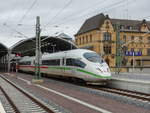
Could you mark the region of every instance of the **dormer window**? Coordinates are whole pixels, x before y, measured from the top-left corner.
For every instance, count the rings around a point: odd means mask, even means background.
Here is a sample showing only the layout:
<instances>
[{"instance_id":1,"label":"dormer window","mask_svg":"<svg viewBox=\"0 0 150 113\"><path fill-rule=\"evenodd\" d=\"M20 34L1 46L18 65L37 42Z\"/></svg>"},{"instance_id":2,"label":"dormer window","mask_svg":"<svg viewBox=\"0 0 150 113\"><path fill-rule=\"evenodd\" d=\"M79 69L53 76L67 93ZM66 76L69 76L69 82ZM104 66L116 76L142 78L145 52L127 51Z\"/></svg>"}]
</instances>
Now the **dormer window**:
<instances>
[{"instance_id":1,"label":"dormer window","mask_svg":"<svg viewBox=\"0 0 150 113\"><path fill-rule=\"evenodd\" d=\"M124 29L124 25L121 25L120 28L121 29L123 30Z\"/></svg>"},{"instance_id":2,"label":"dormer window","mask_svg":"<svg viewBox=\"0 0 150 113\"><path fill-rule=\"evenodd\" d=\"M109 21L106 21L106 29L109 29Z\"/></svg>"},{"instance_id":3,"label":"dormer window","mask_svg":"<svg viewBox=\"0 0 150 113\"><path fill-rule=\"evenodd\" d=\"M132 30L132 26L129 26L129 29Z\"/></svg>"},{"instance_id":4,"label":"dormer window","mask_svg":"<svg viewBox=\"0 0 150 113\"><path fill-rule=\"evenodd\" d=\"M131 26L127 26L127 29L132 30L133 27Z\"/></svg>"}]
</instances>

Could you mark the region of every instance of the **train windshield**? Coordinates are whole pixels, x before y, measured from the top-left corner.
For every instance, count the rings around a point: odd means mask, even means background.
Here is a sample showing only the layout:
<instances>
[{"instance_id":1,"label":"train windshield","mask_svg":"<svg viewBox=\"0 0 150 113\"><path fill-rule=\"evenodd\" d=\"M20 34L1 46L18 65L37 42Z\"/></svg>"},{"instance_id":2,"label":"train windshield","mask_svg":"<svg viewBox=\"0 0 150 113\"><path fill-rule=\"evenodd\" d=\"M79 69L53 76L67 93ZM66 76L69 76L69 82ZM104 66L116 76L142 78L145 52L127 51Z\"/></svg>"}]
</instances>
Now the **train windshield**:
<instances>
[{"instance_id":1,"label":"train windshield","mask_svg":"<svg viewBox=\"0 0 150 113\"><path fill-rule=\"evenodd\" d=\"M89 53L84 53L83 56L88 60L92 62L99 63L97 62L102 63L105 61L101 58L102 57L97 54L92 52L87 52Z\"/></svg>"}]
</instances>

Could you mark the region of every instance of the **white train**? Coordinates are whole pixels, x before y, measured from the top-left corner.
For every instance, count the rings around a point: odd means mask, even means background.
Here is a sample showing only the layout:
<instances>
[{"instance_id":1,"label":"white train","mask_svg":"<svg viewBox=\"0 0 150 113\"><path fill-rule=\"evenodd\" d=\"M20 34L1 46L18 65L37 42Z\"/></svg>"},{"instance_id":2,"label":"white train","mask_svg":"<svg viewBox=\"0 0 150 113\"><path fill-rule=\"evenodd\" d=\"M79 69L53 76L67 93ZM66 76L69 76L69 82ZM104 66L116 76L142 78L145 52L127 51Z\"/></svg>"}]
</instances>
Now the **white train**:
<instances>
[{"instance_id":1,"label":"white train","mask_svg":"<svg viewBox=\"0 0 150 113\"><path fill-rule=\"evenodd\" d=\"M111 73L109 68L105 61L96 53L92 51L83 49L76 49L72 50L66 51L56 53L46 54L42 56L41 67L40 65L41 73L46 74L49 76L64 77L75 78L86 81L87 83L94 84L99 84L104 83L111 78ZM22 71L29 72L34 72L35 70L35 57L23 57L19 62L18 69Z\"/></svg>"}]
</instances>

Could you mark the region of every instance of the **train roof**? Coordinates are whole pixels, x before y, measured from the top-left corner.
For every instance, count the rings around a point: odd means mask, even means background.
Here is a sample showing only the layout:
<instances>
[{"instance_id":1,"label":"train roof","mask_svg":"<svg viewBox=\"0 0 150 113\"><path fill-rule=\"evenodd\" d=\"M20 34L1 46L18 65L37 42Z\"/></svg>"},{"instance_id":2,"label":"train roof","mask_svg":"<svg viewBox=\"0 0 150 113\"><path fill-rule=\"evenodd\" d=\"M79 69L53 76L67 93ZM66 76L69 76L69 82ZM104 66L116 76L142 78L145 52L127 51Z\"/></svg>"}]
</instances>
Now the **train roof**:
<instances>
[{"instance_id":1,"label":"train roof","mask_svg":"<svg viewBox=\"0 0 150 113\"><path fill-rule=\"evenodd\" d=\"M73 49L75 50L70 50L56 53L46 54L48 55L43 55L42 59L53 58L58 59L56 58L67 57L73 57L71 58L75 57L74 58L78 57L82 57L80 56L84 54L82 53L89 52L95 52L93 51L92 51L84 49ZM68 56L65 56L65 53L68 53L70 53L66 55Z\"/></svg>"},{"instance_id":2,"label":"train roof","mask_svg":"<svg viewBox=\"0 0 150 113\"><path fill-rule=\"evenodd\" d=\"M47 53L42 55L42 59L50 59L48 58L55 59L59 59L63 57L68 57L69 59L69 57L74 58L81 58L84 53L87 52L94 52L95 54L95 52L90 50L84 49L73 49L75 50L70 50L61 52L51 53ZM35 59L35 57L31 57L27 56L25 57L23 57L20 61L20 62L23 61L29 61ZM68 54L66 53L70 53ZM67 54L67 56L65 55Z\"/></svg>"}]
</instances>

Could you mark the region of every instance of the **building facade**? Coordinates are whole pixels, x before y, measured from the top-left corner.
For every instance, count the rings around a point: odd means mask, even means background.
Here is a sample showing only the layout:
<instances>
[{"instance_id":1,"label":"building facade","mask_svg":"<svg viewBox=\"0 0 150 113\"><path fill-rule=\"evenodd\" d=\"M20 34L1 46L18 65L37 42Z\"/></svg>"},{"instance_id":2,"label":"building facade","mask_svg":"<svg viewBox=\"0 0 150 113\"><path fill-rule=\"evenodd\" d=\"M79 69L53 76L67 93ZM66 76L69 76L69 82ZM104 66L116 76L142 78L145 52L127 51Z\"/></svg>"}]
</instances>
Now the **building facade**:
<instances>
[{"instance_id":1,"label":"building facade","mask_svg":"<svg viewBox=\"0 0 150 113\"><path fill-rule=\"evenodd\" d=\"M120 71L129 71L131 67L132 68L136 69L138 68L142 70L142 68L149 68L150 66L150 21L142 20L143 21L133 20L115 19L111 19L108 15L100 14L86 20L79 30L75 36L75 42L78 47L92 50L96 52L102 56L111 68L113 70L115 70L117 66L118 67L120 68Z\"/></svg>"}]
</instances>

